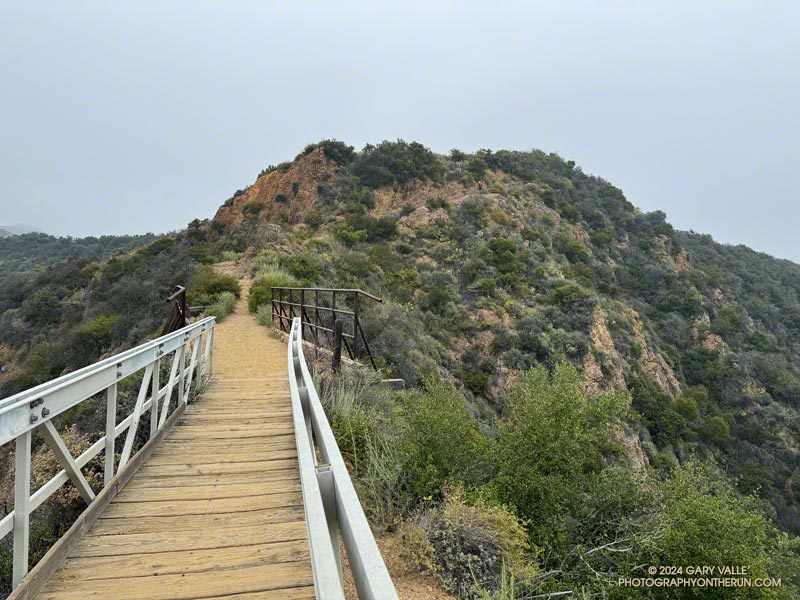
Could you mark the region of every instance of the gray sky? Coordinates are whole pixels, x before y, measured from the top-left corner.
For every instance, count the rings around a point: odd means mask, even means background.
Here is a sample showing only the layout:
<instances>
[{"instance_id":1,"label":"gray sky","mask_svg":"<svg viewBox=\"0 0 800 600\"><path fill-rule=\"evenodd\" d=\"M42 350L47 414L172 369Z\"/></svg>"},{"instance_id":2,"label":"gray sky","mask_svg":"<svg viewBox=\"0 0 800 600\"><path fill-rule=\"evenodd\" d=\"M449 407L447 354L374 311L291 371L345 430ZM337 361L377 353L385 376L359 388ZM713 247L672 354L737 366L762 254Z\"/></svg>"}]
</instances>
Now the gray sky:
<instances>
[{"instance_id":1,"label":"gray sky","mask_svg":"<svg viewBox=\"0 0 800 600\"><path fill-rule=\"evenodd\" d=\"M358 147L385 139L418 140L437 151L535 147L556 152L622 188L630 201L645 210L663 209L676 227L710 233L720 241L742 244L799 261L797 183L800 163L800 3L719 1L653 2L363 2L37 2L0 0L0 223L29 222L52 234L91 235L178 229L195 217L209 217L233 191L252 182L264 166L293 158L306 143L333 136Z\"/></svg>"}]
</instances>

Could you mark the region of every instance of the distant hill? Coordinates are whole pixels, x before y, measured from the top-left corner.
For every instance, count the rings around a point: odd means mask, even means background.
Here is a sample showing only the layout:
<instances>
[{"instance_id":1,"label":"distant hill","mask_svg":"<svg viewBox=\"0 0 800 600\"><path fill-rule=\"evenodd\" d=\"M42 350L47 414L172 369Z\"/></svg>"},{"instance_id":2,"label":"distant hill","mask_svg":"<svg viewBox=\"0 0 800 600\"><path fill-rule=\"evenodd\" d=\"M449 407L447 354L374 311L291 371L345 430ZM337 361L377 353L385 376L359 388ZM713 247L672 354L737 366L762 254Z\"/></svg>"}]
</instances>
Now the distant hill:
<instances>
[{"instance_id":1,"label":"distant hill","mask_svg":"<svg viewBox=\"0 0 800 600\"><path fill-rule=\"evenodd\" d=\"M0 237L6 237L10 235L20 235L30 233L36 233L40 231L34 226L28 224L20 223L21 224L9 225L0 225Z\"/></svg>"}]
</instances>

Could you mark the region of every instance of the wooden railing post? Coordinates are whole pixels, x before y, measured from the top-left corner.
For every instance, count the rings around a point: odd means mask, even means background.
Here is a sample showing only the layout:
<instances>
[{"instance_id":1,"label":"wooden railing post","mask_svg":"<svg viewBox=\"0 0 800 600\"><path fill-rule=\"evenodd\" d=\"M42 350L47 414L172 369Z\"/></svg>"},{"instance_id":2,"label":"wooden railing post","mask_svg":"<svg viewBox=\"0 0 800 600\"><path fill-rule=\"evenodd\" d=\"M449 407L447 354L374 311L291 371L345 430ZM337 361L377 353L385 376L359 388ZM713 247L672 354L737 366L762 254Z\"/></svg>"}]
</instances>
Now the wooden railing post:
<instances>
[{"instance_id":1,"label":"wooden railing post","mask_svg":"<svg viewBox=\"0 0 800 600\"><path fill-rule=\"evenodd\" d=\"M354 300L353 307L353 341L352 352L355 359L359 358L358 357L358 350L359 346L358 341L359 317L359 306L358 302L359 298L359 294L357 291L353 293Z\"/></svg>"},{"instance_id":2,"label":"wooden railing post","mask_svg":"<svg viewBox=\"0 0 800 600\"><path fill-rule=\"evenodd\" d=\"M305 334L307 319L306 315L305 298L305 289L300 289L300 307L301 329L301 334L303 338L305 338Z\"/></svg>"},{"instance_id":3,"label":"wooden railing post","mask_svg":"<svg viewBox=\"0 0 800 600\"><path fill-rule=\"evenodd\" d=\"M337 372L340 370L342 346L343 328L343 320L335 320L333 328L334 331L333 338L332 371Z\"/></svg>"}]
</instances>

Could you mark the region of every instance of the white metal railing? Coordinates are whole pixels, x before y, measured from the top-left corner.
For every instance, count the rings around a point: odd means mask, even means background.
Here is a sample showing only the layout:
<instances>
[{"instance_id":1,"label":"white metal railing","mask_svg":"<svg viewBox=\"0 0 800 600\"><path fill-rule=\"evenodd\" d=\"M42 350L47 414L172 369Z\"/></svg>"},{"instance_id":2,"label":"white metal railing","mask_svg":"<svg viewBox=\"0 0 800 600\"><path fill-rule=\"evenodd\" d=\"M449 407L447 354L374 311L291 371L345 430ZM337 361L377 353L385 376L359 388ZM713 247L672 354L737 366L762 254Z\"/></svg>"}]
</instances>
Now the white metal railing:
<instances>
[{"instance_id":1,"label":"white metal railing","mask_svg":"<svg viewBox=\"0 0 800 600\"><path fill-rule=\"evenodd\" d=\"M339 536L343 540L358 597L363 599L392 600L398 597L361 505L312 380L303 352L301 321L299 317L293 319L288 346L288 367L293 416L314 581L317 599L344 599Z\"/></svg>"},{"instance_id":2,"label":"white metal railing","mask_svg":"<svg viewBox=\"0 0 800 600\"><path fill-rule=\"evenodd\" d=\"M15 467L14 510L0 520L0 539L14 532L12 588L16 588L28 572L30 514L65 483L70 480L88 505L94 500L95 494L82 473L82 468L101 452L105 451L104 486L130 461L141 416L150 409L150 438L166 423L174 388L178 388L175 406L187 403L195 370L197 387L212 370L215 317L208 317L179 330L0 401L0 446L16 440ZM81 455L75 458L70 453L52 422L54 417L103 391L106 395L106 433ZM39 431L64 469L32 494L30 488L31 466L31 442L33 431ZM130 415L117 424L117 386L120 381L143 369L144 373L135 405ZM161 360L170 353L174 353L168 380L164 386L159 385ZM117 437L128 430L118 464L115 466L115 444Z\"/></svg>"}]
</instances>

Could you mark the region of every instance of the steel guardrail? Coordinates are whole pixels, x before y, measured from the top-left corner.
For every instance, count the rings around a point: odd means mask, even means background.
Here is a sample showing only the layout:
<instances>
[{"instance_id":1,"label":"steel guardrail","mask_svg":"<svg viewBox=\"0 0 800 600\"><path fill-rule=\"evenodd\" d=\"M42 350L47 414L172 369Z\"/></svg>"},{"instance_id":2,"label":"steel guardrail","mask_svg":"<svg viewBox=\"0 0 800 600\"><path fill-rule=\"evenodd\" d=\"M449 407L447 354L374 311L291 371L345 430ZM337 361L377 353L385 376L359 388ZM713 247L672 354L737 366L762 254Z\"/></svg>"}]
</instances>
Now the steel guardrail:
<instances>
[{"instance_id":1,"label":"steel guardrail","mask_svg":"<svg viewBox=\"0 0 800 600\"><path fill-rule=\"evenodd\" d=\"M302 325L300 317L294 317L290 331L287 355L292 408L301 478L301 484L306 514L313 573L317 599L344 599L344 591L339 541L341 536L359 598L371 600L395 600L398 596L354 487L320 400L303 353Z\"/></svg>"}]
</instances>

